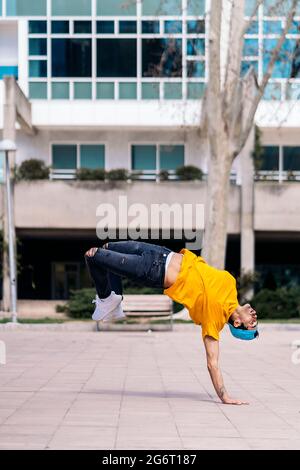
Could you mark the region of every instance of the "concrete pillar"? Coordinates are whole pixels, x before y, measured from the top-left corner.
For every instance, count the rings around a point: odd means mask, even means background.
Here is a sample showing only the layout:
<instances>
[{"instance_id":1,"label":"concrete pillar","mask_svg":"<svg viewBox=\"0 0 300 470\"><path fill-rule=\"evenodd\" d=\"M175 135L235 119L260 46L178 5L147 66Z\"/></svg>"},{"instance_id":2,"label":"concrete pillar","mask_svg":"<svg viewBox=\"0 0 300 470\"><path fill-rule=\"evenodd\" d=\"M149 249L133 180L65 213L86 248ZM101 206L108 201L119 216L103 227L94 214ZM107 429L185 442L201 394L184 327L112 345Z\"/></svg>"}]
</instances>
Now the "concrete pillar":
<instances>
[{"instance_id":1,"label":"concrete pillar","mask_svg":"<svg viewBox=\"0 0 300 470\"><path fill-rule=\"evenodd\" d=\"M3 130L3 140L7 139L16 142L16 128L17 114L16 105L15 82L14 77L5 77L4 81L5 83L5 93L4 112L3 117L4 121ZM5 187L3 184L2 187L3 215L3 247L4 245L3 253L3 290L2 307L3 311L10 311L10 293L9 270L9 261L7 248L8 246L8 231L7 208L7 204ZM9 157L10 164L12 171L15 165L15 152L10 152ZM14 208L14 185L12 180L12 202ZM14 227L14 214L12 214L13 220L13 229ZM14 234L14 241L15 239L15 232Z\"/></svg>"},{"instance_id":2,"label":"concrete pillar","mask_svg":"<svg viewBox=\"0 0 300 470\"><path fill-rule=\"evenodd\" d=\"M241 231L240 229L241 237L241 274L246 273L253 273L255 269L255 245L254 222L254 170L253 159L251 154L254 146L254 128L250 134L245 146L240 157L241 179ZM252 289L247 293L250 298L252 293Z\"/></svg>"}]
</instances>

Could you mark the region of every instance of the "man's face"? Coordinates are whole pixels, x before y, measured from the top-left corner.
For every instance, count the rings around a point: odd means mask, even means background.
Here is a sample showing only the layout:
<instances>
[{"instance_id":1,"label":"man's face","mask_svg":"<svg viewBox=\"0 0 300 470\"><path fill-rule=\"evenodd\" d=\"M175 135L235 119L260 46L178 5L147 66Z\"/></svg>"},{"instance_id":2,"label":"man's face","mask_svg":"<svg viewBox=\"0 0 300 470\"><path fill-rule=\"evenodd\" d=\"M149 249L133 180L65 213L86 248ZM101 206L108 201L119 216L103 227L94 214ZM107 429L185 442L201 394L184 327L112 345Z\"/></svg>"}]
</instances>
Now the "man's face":
<instances>
[{"instance_id":1,"label":"man's face","mask_svg":"<svg viewBox=\"0 0 300 470\"><path fill-rule=\"evenodd\" d=\"M239 312L240 327L242 324L246 329L250 330L251 329L255 329L257 325L257 316L256 311L252 308L250 304L249 303L240 307Z\"/></svg>"}]
</instances>

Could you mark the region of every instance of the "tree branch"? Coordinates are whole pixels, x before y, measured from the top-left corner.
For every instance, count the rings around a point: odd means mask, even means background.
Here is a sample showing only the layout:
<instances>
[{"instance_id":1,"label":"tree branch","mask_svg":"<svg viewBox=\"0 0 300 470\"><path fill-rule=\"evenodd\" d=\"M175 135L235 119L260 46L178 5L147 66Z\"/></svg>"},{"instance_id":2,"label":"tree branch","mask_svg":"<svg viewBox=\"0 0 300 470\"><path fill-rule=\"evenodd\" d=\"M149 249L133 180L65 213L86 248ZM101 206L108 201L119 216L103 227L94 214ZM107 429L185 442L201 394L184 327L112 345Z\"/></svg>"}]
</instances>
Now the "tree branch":
<instances>
[{"instance_id":1,"label":"tree branch","mask_svg":"<svg viewBox=\"0 0 300 470\"><path fill-rule=\"evenodd\" d=\"M272 52L271 57L267 70L264 75L261 83L258 88L256 93L252 101L252 104L247 115L243 130L241 134L240 141L240 150L242 149L248 137L250 131L253 125L255 114L257 110L258 105L262 97L269 80L272 74L274 66L278 58L287 33L289 30L296 12L296 8L299 3L299 0L293 0L292 5L289 11L287 18L285 27L276 45L276 46ZM245 113L243 113L244 117L245 119Z\"/></svg>"}]
</instances>

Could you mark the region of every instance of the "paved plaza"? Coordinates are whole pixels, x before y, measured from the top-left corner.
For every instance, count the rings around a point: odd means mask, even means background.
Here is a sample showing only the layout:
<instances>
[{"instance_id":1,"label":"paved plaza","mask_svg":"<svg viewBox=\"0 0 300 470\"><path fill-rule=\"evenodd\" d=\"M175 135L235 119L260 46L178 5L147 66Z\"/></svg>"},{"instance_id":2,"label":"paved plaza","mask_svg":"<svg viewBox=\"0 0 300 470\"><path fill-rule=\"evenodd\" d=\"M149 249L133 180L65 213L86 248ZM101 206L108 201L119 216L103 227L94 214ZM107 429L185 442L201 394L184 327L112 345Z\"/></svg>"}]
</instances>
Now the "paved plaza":
<instances>
[{"instance_id":1,"label":"paved plaza","mask_svg":"<svg viewBox=\"0 0 300 470\"><path fill-rule=\"evenodd\" d=\"M85 323L84 332L61 325L22 327L15 329L0 325L0 340L5 342L7 355L6 365L0 365L0 449L238 449L300 449L300 364L293 364L291 342L300 338L300 326L262 325L260 339L248 344L231 338L227 330L222 333L221 350L221 363L225 384L232 397L251 401L249 406L222 405L216 397L207 371L200 327L193 325L175 325L174 332L102 332L88 331L93 325Z\"/></svg>"}]
</instances>

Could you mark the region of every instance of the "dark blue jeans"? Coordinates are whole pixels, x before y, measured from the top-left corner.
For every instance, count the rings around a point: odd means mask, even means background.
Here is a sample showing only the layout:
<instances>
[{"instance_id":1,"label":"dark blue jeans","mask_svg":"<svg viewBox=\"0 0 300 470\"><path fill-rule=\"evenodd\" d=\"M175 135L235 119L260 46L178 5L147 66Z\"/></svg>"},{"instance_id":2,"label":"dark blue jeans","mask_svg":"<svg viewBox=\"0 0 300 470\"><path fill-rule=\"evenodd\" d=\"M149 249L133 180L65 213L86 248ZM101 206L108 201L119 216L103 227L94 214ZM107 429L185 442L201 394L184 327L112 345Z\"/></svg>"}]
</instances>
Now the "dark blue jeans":
<instances>
[{"instance_id":1,"label":"dark blue jeans","mask_svg":"<svg viewBox=\"0 0 300 470\"><path fill-rule=\"evenodd\" d=\"M107 248L102 247L98 249L94 256L90 257L86 255L85 258L89 271L91 277L95 285L99 298L107 298L113 289L118 294L122 294L122 284L121 277L126 277L136 282L145 286L158 287L163 288L164 284L165 268L166 257L172 251L165 247L160 246L138 241L122 241L118 242L107 242Z\"/></svg>"}]
</instances>

